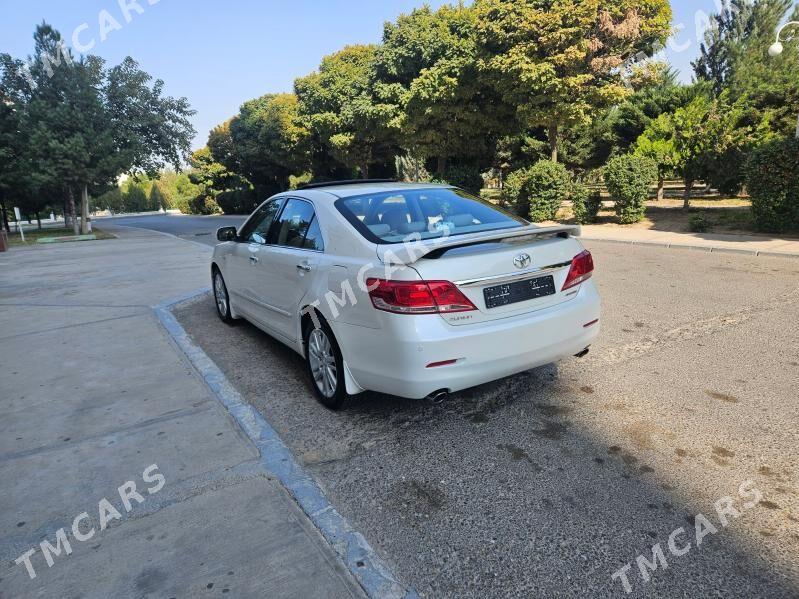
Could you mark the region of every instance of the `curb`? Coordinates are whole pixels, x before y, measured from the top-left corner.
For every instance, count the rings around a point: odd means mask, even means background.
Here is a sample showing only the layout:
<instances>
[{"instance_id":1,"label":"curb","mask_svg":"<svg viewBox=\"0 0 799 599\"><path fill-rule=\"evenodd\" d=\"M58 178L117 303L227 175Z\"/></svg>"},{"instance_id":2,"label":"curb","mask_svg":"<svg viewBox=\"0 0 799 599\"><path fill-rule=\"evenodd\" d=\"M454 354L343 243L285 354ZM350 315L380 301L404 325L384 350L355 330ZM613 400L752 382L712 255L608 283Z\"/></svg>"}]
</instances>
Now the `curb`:
<instances>
[{"instance_id":1,"label":"curb","mask_svg":"<svg viewBox=\"0 0 799 599\"><path fill-rule=\"evenodd\" d=\"M241 396L207 354L191 340L171 311L175 306L209 292L211 288L203 288L153 307L155 314L164 328L202 377L207 385L259 451L264 469L284 486L341 559L369 597L377 599L418 599L417 591L401 584L361 534L354 530L348 522L332 505L314 480L295 459L293 455L264 417Z\"/></svg>"},{"instance_id":2,"label":"curb","mask_svg":"<svg viewBox=\"0 0 799 599\"><path fill-rule=\"evenodd\" d=\"M84 235L78 235L55 237L41 237L37 239L36 243L42 244L65 243L71 242L92 241L97 239L94 234L88 234Z\"/></svg>"},{"instance_id":3,"label":"curb","mask_svg":"<svg viewBox=\"0 0 799 599\"><path fill-rule=\"evenodd\" d=\"M759 256L791 258L799 258L799 253L784 253L780 252L742 249L711 246L701 246L686 244L652 241L626 240L602 238L586 236L582 236L577 239L588 241L611 243L625 245L638 245L673 249L699 251L709 253L715 253L740 254L758 257Z\"/></svg>"}]
</instances>

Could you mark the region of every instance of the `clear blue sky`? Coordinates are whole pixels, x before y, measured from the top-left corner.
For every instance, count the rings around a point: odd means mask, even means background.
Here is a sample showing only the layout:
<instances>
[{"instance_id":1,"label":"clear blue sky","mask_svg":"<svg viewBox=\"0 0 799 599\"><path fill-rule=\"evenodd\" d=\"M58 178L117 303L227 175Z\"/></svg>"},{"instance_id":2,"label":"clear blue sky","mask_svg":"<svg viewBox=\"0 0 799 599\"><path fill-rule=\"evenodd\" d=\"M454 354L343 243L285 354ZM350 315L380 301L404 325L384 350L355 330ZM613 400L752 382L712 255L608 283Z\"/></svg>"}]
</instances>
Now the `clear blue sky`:
<instances>
[{"instance_id":1,"label":"clear blue sky","mask_svg":"<svg viewBox=\"0 0 799 599\"><path fill-rule=\"evenodd\" d=\"M101 56L112 63L118 63L127 55L134 57L148 73L165 81L167 92L175 96L186 96L197 111L194 121L198 133L194 148L203 146L209 129L235 114L242 102L269 92L291 91L293 79L314 70L322 56L349 44L380 41L383 23L421 4L421 0L289 0L161 0L150 6L151 0L137 0L144 13L130 12L131 21L127 23L117 0L5 0L0 21L0 50L21 58L32 52L32 33L36 24L44 20L59 29L70 46L73 31L85 22L89 26L79 33L79 42L84 45L96 42L90 52ZM715 11L716 0L672 0L676 25L684 24L666 56L681 72L682 80L690 81L690 62L698 53L697 22L701 30L703 17ZM101 41L100 13L104 10L119 23L120 30L109 29L106 41ZM436 0L428 3L436 7L444 2Z\"/></svg>"}]
</instances>

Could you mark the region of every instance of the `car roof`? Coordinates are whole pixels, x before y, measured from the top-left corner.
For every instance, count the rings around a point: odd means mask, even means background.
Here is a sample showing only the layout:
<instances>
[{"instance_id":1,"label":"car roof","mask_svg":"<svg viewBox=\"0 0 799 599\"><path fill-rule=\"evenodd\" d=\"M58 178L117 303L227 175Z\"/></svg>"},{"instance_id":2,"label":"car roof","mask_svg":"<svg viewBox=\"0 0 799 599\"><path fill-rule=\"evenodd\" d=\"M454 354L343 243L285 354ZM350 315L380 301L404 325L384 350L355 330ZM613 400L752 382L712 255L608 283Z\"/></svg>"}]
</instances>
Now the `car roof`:
<instances>
[{"instance_id":1,"label":"car roof","mask_svg":"<svg viewBox=\"0 0 799 599\"><path fill-rule=\"evenodd\" d=\"M346 198L350 197L395 191L399 192L404 190L425 189L437 188L446 189L453 187L446 184L424 183L409 183L387 182L376 183L370 182L362 183L330 184L332 185L310 189L307 191L316 191L328 193L339 198ZM294 193L302 193L304 190L298 190Z\"/></svg>"}]
</instances>

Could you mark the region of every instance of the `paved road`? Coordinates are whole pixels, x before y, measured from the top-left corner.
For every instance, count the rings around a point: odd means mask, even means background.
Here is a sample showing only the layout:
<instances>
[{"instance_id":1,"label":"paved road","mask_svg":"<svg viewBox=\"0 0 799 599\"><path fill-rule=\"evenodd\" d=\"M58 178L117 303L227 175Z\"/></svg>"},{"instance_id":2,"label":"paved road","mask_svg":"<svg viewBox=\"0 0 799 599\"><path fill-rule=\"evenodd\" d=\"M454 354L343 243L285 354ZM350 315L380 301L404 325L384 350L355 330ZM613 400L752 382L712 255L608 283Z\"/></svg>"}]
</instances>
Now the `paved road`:
<instances>
[{"instance_id":1,"label":"paved road","mask_svg":"<svg viewBox=\"0 0 799 599\"><path fill-rule=\"evenodd\" d=\"M341 413L327 412L314 401L299 357L249 324L228 328L217 320L210 297L181 309L177 317L247 399L263 413L325 489L335 506L375 545L397 574L429 597L626 596L620 579L612 580L613 573L631 563L626 572L633 596L799 597L799 402L799 260L637 247L591 242L597 265L597 279L605 301L603 338L586 359L567 361L458 394L441 406L366 393L351 400ZM651 561L657 543L669 566L641 574L635 558L641 554ZM762 492L764 500L749 509L748 487L738 488L747 480ZM725 497L733 498L724 523L714 504L725 512ZM697 550L697 534L710 531L714 527Z\"/></svg>"},{"instance_id":2,"label":"paved road","mask_svg":"<svg viewBox=\"0 0 799 599\"><path fill-rule=\"evenodd\" d=\"M101 228L103 223L153 230L172 234L185 239L200 242L212 246L217 243L215 235L218 228L226 226L240 226L246 220L247 216L214 216L172 215L166 214L164 215L155 215L105 218L95 221L97 226Z\"/></svg>"}]
</instances>

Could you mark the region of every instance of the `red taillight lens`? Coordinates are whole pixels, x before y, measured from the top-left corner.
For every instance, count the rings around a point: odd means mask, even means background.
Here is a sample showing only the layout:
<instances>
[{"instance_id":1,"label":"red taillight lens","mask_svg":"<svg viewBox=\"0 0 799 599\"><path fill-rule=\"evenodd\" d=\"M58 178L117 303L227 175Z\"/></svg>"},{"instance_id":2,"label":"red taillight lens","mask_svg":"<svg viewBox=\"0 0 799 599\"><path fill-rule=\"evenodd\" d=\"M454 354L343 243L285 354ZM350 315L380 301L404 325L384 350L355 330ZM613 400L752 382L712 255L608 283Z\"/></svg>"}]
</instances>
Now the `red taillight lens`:
<instances>
[{"instance_id":1,"label":"red taillight lens","mask_svg":"<svg viewBox=\"0 0 799 599\"><path fill-rule=\"evenodd\" d=\"M391 281L371 278L366 281L370 297L375 308L388 312L404 314L423 314L446 313L472 311L477 309L472 302L452 283L445 281Z\"/></svg>"},{"instance_id":2,"label":"red taillight lens","mask_svg":"<svg viewBox=\"0 0 799 599\"><path fill-rule=\"evenodd\" d=\"M562 292L578 285L591 278L594 268L592 256L590 252L586 250L574 257L570 269L563 287Z\"/></svg>"}]
</instances>

